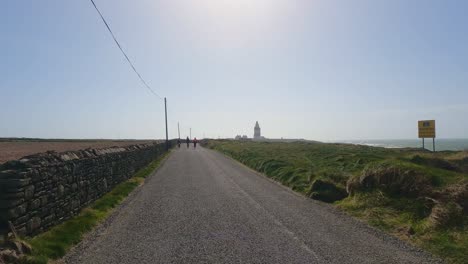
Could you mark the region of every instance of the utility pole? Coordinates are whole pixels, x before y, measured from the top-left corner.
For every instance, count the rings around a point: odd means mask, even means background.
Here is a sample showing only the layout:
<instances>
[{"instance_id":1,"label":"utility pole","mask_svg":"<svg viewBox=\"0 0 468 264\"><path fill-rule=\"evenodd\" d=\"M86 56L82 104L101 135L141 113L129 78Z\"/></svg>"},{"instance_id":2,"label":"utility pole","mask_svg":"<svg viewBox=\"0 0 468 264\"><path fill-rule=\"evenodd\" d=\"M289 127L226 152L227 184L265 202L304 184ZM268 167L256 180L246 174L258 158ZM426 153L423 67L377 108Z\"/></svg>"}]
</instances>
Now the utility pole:
<instances>
[{"instance_id":1,"label":"utility pole","mask_svg":"<svg viewBox=\"0 0 468 264\"><path fill-rule=\"evenodd\" d=\"M166 133L166 151L170 150L169 149L168 133L167 117L167 101L165 96L164 100L165 110L165 117Z\"/></svg>"},{"instance_id":2,"label":"utility pole","mask_svg":"<svg viewBox=\"0 0 468 264\"><path fill-rule=\"evenodd\" d=\"M180 140L180 132L179 121L178 124L178 137Z\"/></svg>"}]
</instances>

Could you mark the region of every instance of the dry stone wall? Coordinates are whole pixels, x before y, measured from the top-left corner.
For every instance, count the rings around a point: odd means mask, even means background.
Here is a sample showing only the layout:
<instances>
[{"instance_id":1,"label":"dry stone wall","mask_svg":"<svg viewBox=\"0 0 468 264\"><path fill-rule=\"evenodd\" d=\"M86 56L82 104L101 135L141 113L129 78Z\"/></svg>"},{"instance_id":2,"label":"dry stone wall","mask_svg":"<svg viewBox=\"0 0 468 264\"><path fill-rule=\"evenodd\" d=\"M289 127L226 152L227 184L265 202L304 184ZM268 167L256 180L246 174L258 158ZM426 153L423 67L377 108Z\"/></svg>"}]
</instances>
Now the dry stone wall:
<instances>
[{"instance_id":1,"label":"dry stone wall","mask_svg":"<svg viewBox=\"0 0 468 264\"><path fill-rule=\"evenodd\" d=\"M131 177L135 172L144 167L166 151L165 143L154 144L136 145L125 147L118 147L103 149L91 149L61 153L51 152L43 153L25 157L20 160L8 162L0 166L0 234L5 234L10 228L8 222L12 223L17 232L21 235L31 236L44 231L57 224L77 214L84 207L111 190L118 184Z\"/></svg>"}]
</instances>

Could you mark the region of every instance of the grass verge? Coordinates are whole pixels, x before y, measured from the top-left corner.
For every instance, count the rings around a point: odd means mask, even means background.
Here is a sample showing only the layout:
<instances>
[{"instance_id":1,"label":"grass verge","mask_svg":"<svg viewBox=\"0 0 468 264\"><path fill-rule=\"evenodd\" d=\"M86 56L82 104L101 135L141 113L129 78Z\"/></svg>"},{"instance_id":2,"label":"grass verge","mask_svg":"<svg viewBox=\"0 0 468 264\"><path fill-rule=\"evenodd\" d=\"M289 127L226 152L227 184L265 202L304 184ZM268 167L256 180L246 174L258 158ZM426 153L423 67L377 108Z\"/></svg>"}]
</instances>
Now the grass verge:
<instances>
[{"instance_id":1,"label":"grass verge","mask_svg":"<svg viewBox=\"0 0 468 264\"><path fill-rule=\"evenodd\" d=\"M335 203L338 208L342 209L353 216L364 220L370 225L408 242L424 249L443 259L448 263L467 263L468 257L468 222L465 216L464 222L458 225L435 228L431 227L427 219L428 210L422 201L400 197L393 197L384 192L376 191L365 193L360 193Z\"/></svg>"},{"instance_id":2,"label":"grass verge","mask_svg":"<svg viewBox=\"0 0 468 264\"><path fill-rule=\"evenodd\" d=\"M331 203L355 217L365 220L371 225L420 247L444 259L449 263L467 263L468 255L468 217L466 213L468 201L468 153L448 151L433 153L417 149L392 149L344 144L306 143L302 142L288 143L258 142L223 140L210 140L202 143L207 147L218 151L239 161L249 167L311 198Z\"/></svg>"},{"instance_id":3,"label":"grass verge","mask_svg":"<svg viewBox=\"0 0 468 264\"><path fill-rule=\"evenodd\" d=\"M32 254L23 259L21 263L36 264L46 264L50 259L55 260L63 257L70 248L80 242L85 234L90 231L110 215L114 208L122 202L135 188L143 183L145 178L151 174L155 169L159 167L162 161L166 158L169 153L166 153L151 163L146 167L140 170L130 179L118 185L111 191L95 201L91 206L84 209L76 216L52 228L48 231L32 238L23 239L32 246Z\"/></svg>"}]
</instances>

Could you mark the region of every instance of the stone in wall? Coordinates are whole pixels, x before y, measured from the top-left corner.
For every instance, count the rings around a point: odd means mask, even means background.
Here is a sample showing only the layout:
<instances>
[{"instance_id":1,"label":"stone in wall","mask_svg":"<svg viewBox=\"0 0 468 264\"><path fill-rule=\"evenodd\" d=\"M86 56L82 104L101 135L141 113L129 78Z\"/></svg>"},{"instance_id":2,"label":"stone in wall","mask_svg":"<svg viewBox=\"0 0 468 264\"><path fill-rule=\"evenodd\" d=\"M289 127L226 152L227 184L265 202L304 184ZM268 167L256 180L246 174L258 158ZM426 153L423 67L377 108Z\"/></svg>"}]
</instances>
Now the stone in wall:
<instances>
[{"instance_id":1,"label":"stone in wall","mask_svg":"<svg viewBox=\"0 0 468 264\"><path fill-rule=\"evenodd\" d=\"M144 167L167 150L165 144L158 143L101 149L90 149L60 153L48 152L25 157L16 161L11 161L0 165L0 232L6 232L8 228L8 220L12 223L17 231L21 235L31 236L42 232L59 223L79 213L81 209L111 190L118 184L133 176L135 172Z\"/></svg>"}]
</instances>

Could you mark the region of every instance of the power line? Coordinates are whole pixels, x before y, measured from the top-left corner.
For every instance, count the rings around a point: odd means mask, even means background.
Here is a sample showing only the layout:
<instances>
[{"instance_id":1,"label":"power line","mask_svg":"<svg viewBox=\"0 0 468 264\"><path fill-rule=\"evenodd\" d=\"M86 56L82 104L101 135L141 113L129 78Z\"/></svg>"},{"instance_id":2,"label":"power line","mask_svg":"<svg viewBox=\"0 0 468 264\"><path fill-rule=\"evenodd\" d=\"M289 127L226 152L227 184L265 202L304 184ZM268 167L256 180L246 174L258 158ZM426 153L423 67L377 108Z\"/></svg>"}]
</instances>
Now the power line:
<instances>
[{"instance_id":1,"label":"power line","mask_svg":"<svg viewBox=\"0 0 468 264\"><path fill-rule=\"evenodd\" d=\"M94 1L95 0L90 0L96 10L100 16L105 25L112 36L112 37L120 50L130 65L133 70L137 75L146 88L152 93L158 97L162 100L164 99L152 89L142 77L136 69L131 61L125 52L116 38L110 27L106 21L104 17L96 5Z\"/></svg>"}]
</instances>

